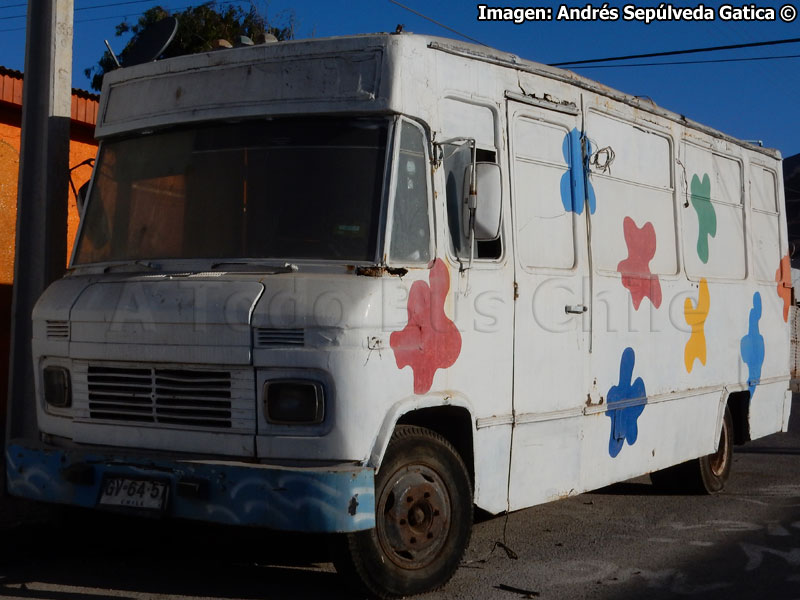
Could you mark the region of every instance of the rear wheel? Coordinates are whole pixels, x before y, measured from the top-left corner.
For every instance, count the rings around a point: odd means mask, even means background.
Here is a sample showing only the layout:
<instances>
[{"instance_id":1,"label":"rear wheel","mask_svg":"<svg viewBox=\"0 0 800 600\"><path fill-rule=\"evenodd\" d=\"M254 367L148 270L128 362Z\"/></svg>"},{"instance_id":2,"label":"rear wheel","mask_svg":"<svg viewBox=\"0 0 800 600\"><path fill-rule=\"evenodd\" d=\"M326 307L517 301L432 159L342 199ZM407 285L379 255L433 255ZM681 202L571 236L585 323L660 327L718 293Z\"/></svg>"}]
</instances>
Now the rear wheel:
<instances>
[{"instance_id":1,"label":"rear wheel","mask_svg":"<svg viewBox=\"0 0 800 600\"><path fill-rule=\"evenodd\" d=\"M659 471L650 474L651 480L655 486L664 491L675 493L687 493L714 494L720 492L724 487L730 475L733 455L733 422L730 410L726 406L717 452Z\"/></svg>"},{"instance_id":2,"label":"rear wheel","mask_svg":"<svg viewBox=\"0 0 800 600\"><path fill-rule=\"evenodd\" d=\"M398 426L391 439L375 482L376 525L374 529L345 535L336 560L337 570L350 577L352 582L374 596L382 598L396 598L433 590L447 583L456 570L469 542L472 520L472 494L469 476L462 460L451 444L433 431L418 426Z\"/></svg>"}]
</instances>

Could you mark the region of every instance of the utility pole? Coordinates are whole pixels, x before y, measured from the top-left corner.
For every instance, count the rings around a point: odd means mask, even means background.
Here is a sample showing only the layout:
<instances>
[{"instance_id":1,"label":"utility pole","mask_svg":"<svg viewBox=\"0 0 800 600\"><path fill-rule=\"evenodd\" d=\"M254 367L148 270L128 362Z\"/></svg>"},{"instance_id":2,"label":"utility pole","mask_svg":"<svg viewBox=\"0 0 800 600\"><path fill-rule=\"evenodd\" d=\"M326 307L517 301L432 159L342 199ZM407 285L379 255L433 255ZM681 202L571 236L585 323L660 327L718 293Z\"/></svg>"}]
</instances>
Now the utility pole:
<instances>
[{"instance_id":1,"label":"utility pole","mask_svg":"<svg viewBox=\"0 0 800 600\"><path fill-rule=\"evenodd\" d=\"M69 157L73 23L73 0L28 0L17 211L15 266L12 307L10 375L5 441L18 437L37 437L31 344L32 332L31 315L34 304L47 285L62 275L66 264Z\"/></svg>"}]
</instances>

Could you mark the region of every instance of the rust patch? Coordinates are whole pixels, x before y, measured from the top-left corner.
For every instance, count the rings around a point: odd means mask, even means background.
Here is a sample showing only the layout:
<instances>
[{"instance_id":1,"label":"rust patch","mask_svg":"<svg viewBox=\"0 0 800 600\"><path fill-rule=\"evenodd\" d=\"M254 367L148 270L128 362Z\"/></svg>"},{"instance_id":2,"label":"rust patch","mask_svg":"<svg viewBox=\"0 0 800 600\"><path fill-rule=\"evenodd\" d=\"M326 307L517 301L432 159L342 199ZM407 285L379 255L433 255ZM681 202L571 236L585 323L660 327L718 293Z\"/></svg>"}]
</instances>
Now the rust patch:
<instances>
[{"instance_id":1,"label":"rust patch","mask_svg":"<svg viewBox=\"0 0 800 600\"><path fill-rule=\"evenodd\" d=\"M591 394L587 394L587 399L585 403L586 407L597 406L601 406L604 402L604 397L600 396L598 401L594 404L591 397Z\"/></svg>"},{"instance_id":2,"label":"rust patch","mask_svg":"<svg viewBox=\"0 0 800 600\"><path fill-rule=\"evenodd\" d=\"M405 276L408 272L408 270L404 268L395 268L383 266L362 266L356 268L355 271L356 275L372 277L381 277L385 274L401 277Z\"/></svg>"},{"instance_id":3,"label":"rust patch","mask_svg":"<svg viewBox=\"0 0 800 600\"><path fill-rule=\"evenodd\" d=\"M564 492L563 492L558 495L558 499L562 500L565 499L570 498L573 494L574 496L574 488L573 488L568 491Z\"/></svg>"},{"instance_id":4,"label":"rust patch","mask_svg":"<svg viewBox=\"0 0 800 600\"><path fill-rule=\"evenodd\" d=\"M357 509L359 502L358 504L357 498L358 494L355 494L350 500L348 508L348 512L350 516L355 516Z\"/></svg>"}]
</instances>

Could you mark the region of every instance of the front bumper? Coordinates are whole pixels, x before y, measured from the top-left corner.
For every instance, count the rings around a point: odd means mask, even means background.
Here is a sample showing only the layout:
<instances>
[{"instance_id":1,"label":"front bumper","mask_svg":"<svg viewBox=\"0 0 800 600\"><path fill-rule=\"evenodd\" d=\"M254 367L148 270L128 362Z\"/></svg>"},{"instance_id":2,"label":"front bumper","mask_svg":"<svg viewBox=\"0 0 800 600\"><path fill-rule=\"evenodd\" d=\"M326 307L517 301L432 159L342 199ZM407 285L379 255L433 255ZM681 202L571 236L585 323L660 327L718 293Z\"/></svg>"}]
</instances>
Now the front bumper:
<instances>
[{"instance_id":1,"label":"front bumper","mask_svg":"<svg viewBox=\"0 0 800 600\"><path fill-rule=\"evenodd\" d=\"M6 448L7 483L10 494L35 500L93 508L97 506L105 476L158 479L167 482L169 487L168 501L164 511L167 516L228 524L260 526L278 530L304 532L350 532L372 528L375 524L374 489L374 470L350 464L309 468L286 467L225 461L178 460L151 456L124 456L124 452L73 450L13 439Z\"/></svg>"}]
</instances>

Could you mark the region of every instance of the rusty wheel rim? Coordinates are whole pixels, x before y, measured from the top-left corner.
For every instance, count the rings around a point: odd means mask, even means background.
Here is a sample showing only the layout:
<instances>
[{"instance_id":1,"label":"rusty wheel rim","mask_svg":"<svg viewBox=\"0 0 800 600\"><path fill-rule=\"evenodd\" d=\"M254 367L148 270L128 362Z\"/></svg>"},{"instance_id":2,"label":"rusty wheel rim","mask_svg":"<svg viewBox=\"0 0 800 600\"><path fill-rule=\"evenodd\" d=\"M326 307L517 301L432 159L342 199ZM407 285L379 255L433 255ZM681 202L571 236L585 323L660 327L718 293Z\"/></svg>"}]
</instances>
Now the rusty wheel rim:
<instances>
[{"instance_id":1,"label":"rusty wheel rim","mask_svg":"<svg viewBox=\"0 0 800 600\"><path fill-rule=\"evenodd\" d=\"M390 478L390 485L385 487L378 501L377 537L385 555L395 564L405 569L421 569L431 564L439 555L449 533L451 517L451 503L445 484L437 472L425 465L410 465L397 470Z\"/></svg>"},{"instance_id":2,"label":"rusty wheel rim","mask_svg":"<svg viewBox=\"0 0 800 600\"><path fill-rule=\"evenodd\" d=\"M721 477L724 473L727 467L728 459L728 447L730 443L729 435L729 431L726 423L723 420L723 425L717 451L710 456L709 465L714 476Z\"/></svg>"}]
</instances>

